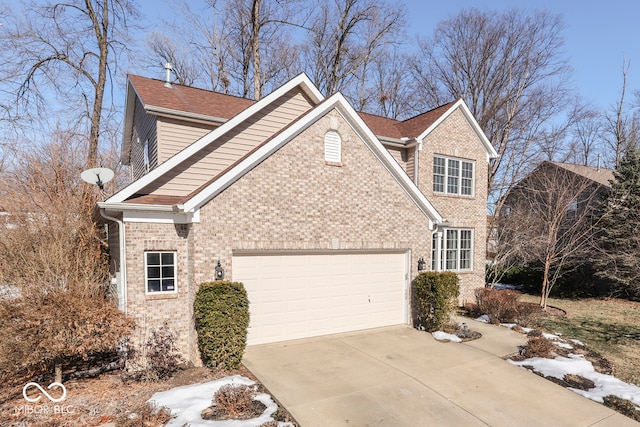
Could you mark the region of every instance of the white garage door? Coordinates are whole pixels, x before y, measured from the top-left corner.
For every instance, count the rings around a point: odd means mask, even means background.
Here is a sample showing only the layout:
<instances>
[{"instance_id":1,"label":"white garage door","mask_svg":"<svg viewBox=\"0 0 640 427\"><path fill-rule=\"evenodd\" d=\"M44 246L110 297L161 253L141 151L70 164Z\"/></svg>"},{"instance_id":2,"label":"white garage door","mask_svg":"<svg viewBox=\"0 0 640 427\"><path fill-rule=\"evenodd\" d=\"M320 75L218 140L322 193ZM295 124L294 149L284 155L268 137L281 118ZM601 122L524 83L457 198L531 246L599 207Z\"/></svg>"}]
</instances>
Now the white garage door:
<instances>
[{"instance_id":1,"label":"white garage door","mask_svg":"<svg viewBox=\"0 0 640 427\"><path fill-rule=\"evenodd\" d=\"M408 304L405 295L407 271L406 253L400 253L335 253L331 254L277 255L238 255L233 257L233 280L244 283L249 297L251 317L247 344L253 345L406 323Z\"/></svg>"}]
</instances>

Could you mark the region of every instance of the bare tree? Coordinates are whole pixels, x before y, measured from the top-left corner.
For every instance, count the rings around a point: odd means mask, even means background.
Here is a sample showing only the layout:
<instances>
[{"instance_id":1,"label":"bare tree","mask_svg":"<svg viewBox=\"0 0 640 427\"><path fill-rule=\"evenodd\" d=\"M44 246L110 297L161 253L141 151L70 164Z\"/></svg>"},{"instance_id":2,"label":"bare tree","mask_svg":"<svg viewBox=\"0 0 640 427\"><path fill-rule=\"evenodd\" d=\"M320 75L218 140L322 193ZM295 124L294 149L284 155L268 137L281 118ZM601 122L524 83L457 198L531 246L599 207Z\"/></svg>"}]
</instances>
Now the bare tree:
<instances>
[{"instance_id":1,"label":"bare tree","mask_svg":"<svg viewBox=\"0 0 640 427\"><path fill-rule=\"evenodd\" d=\"M511 251L511 257L528 264L541 266L543 276L540 304L545 309L550 292L559 278L580 264L591 246L594 229L597 222L594 212L602 196L602 186L590 179L550 162L545 162L510 190L503 205L500 238L499 245L504 247L504 251Z\"/></svg>"},{"instance_id":2,"label":"bare tree","mask_svg":"<svg viewBox=\"0 0 640 427\"><path fill-rule=\"evenodd\" d=\"M593 110L588 110L582 120L577 121L572 130L572 139L574 143L574 163L587 166L590 165L600 165L601 155L600 147L603 136L603 124L601 118L597 112Z\"/></svg>"},{"instance_id":3,"label":"bare tree","mask_svg":"<svg viewBox=\"0 0 640 427\"><path fill-rule=\"evenodd\" d=\"M367 97L359 96L361 101L360 110L369 112L393 119L402 119L410 117L414 114L422 112L419 108L421 103L414 90L408 83L411 79L409 70L405 67L400 67L396 64L403 64L408 62L408 56L396 50L389 49L378 53L370 66L371 74L368 82L370 86Z\"/></svg>"},{"instance_id":4,"label":"bare tree","mask_svg":"<svg viewBox=\"0 0 640 427\"><path fill-rule=\"evenodd\" d=\"M640 116L637 111L627 105L626 95L627 89L627 75L631 64L627 61L623 61L622 74L623 81L619 99L612 108L605 116L604 138L608 151L611 155L607 158L609 165L616 168L625 154L631 148L636 148L640 146Z\"/></svg>"},{"instance_id":5,"label":"bare tree","mask_svg":"<svg viewBox=\"0 0 640 427\"><path fill-rule=\"evenodd\" d=\"M300 0L277 1L273 0L228 0L224 1L206 1L199 5L183 2L180 7L184 22L178 24L165 21L166 31L161 34L152 32L147 39L148 52L142 52L146 66L158 70L166 62L171 63L178 82L190 86L196 86L258 100L266 92L273 89L298 73L298 50L292 42L290 30L298 25Z\"/></svg>"},{"instance_id":6,"label":"bare tree","mask_svg":"<svg viewBox=\"0 0 640 427\"><path fill-rule=\"evenodd\" d=\"M16 101L24 110L35 111L42 116L51 115L52 106L57 105L73 115L78 122L87 126L86 167L96 167L98 160L98 152L103 123L105 96L113 78L113 73L117 67L119 55L124 52L130 26L129 19L135 17L136 11L130 0L72 0L64 3L44 2L39 4L22 2L21 10L7 19L3 29L5 33L0 46L5 55L11 55L11 65L2 70L11 82L12 92L16 94Z\"/></svg>"},{"instance_id":7,"label":"bare tree","mask_svg":"<svg viewBox=\"0 0 640 427\"><path fill-rule=\"evenodd\" d=\"M536 12L532 14L517 10L500 13L472 9L463 11L438 25L432 38L420 41L420 51L412 65L415 80L414 88L431 108L458 98L464 99L500 156L490 166L489 187L493 200L501 200L500 196L527 172L530 164L539 158L541 146L550 141L561 141L568 126L553 127L554 120L566 113L569 96L568 79L570 68L562 52L563 40L562 36L563 24L560 17L547 12Z\"/></svg>"},{"instance_id":8,"label":"bare tree","mask_svg":"<svg viewBox=\"0 0 640 427\"><path fill-rule=\"evenodd\" d=\"M10 290L10 299L0 297L0 319L4 320L0 338L3 343L0 353L0 379L13 378L21 373L46 372L55 367L57 381L61 381L62 365L102 351L115 351L120 339L130 331L131 322L117 308L108 286L108 265L103 246L105 241L104 230L95 225L90 215L84 213L85 201L85 190L79 175L84 166L87 149L84 138L59 129L52 132L52 140L39 146L39 150L33 150L30 144L14 150L0 181L0 205L4 211L0 225L0 287Z\"/></svg>"},{"instance_id":9,"label":"bare tree","mask_svg":"<svg viewBox=\"0 0 640 427\"><path fill-rule=\"evenodd\" d=\"M325 0L317 6L317 10L311 19L309 36L305 44L304 63L315 83L323 93L329 95L339 91L343 92L357 108L362 109L366 104L366 93L363 89L368 83L374 60L388 45L395 41L397 32L402 30L404 10L401 5L371 0Z\"/></svg>"}]
</instances>

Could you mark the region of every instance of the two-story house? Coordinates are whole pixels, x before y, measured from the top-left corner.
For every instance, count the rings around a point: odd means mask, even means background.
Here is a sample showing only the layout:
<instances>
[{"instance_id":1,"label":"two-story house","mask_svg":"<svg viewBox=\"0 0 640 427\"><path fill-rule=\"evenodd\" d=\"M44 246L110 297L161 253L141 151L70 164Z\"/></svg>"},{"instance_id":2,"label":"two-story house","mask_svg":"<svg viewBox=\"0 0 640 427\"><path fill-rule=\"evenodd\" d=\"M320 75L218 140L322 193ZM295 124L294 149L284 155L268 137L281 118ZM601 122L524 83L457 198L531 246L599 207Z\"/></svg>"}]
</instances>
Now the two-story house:
<instances>
[{"instance_id":1,"label":"two-story house","mask_svg":"<svg viewBox=\"0 0 640 427\"><path fill-rule=\"evenodd\" d=\"M402 122L356 112L340 93L325 98L303 73L259 101L254 101L136 76L128 78L122 162L130 167L133 182L97 206L98 214L109 224L112 270L121 308L137 320L142 338L165 322L178 331L180 348L191 361L198 362L192 303L200 282L215 280L216 268L223 270L225 279L245 283L250 302L249 345L399 324L411 324L411 282L421 268L454 271L460 275L461 301L474 299L474 289L484 285L488 161L497 154L463 101L456 101Z\"/></svg>"}]
</instances>

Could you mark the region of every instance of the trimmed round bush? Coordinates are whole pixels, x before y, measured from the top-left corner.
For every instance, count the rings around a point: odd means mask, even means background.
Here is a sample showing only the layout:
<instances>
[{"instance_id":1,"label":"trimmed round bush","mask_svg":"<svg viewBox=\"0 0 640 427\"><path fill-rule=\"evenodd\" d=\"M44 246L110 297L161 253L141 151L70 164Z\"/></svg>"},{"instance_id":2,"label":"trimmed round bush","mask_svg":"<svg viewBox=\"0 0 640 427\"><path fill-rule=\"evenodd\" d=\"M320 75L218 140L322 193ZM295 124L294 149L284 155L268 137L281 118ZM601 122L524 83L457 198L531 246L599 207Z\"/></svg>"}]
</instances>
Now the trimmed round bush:
<instances>
[{"instance_id":1,"label":"trimmed round bush","mask_svg":"<svg viewBox=\"0 0 640 427\"><path fill-rule=\"evenodd\" d=\"M450 318L451 314L455 311L458 303L457 299L459 295L459 278L455 273L449 272L422 272L414 279L413 286L413 294L414 312L416 316L416 326L424 329L430 332L442 330L445 324Z\"/></svg>"},{"instance_id":2,"label":"trimmed round bush","mask_svg":"<svg viewBox=\"0 0 640 427\"><path fill-rule=\"evenodd\" d=\"M205 366L213 368L223 368L229 370L238 369L246 346L246 340L249 323L249 303L246 291L243 284L239 282L220 281L202 283L195 297L194 306L195 324L201 358Z\"/></svg>"}]
</instances>

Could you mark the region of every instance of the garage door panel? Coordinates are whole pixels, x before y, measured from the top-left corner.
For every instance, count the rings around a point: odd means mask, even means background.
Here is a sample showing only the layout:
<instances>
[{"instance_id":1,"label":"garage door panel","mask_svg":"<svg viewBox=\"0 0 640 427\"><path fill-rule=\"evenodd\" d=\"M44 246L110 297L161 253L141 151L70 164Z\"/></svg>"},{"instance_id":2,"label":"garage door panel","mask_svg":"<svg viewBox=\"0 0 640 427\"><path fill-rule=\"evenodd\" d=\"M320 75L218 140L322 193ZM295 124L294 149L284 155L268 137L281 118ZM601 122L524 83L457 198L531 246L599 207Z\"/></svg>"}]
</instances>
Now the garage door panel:
<instances>
[{"instance_id":1,"label":"garage door panel","mask_svg":"<svg viewBox=\"0 0 640 427\"><path fill-rule=\"evenodd\" d=\"M280 341L404 323L406 310L405 292L406 256L401 253L347 254L332 254L242 255L233 257L233 280L243 282L249 295L251 317L248 338L248 345Z\"/></svg>"}]
</instances>

